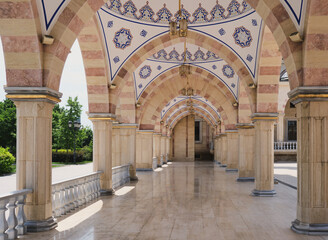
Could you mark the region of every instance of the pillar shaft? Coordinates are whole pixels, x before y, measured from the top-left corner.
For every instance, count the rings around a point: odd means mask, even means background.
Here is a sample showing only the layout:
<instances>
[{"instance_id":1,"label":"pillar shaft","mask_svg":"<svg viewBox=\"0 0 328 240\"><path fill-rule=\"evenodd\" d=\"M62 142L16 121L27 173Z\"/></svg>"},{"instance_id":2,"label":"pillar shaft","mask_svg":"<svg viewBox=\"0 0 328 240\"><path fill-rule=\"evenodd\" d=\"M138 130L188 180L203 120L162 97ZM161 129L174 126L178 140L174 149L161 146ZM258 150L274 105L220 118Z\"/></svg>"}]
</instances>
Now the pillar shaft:
<instances>
[{"instance_id":1,"label":"pillar shaft","mask_svg":"<svg viewBox=\"0 0 328 240\"><path fill-rule=\"evenodd\" d=\"M283 142L284 140L284 121L285 113L279 113L278 117L277 130L277 141L279 142Z\"/></svg>"},{"instance_id":2,"label":"pillar shaft","mask_svg":"<svg viewBox=\"0 0 328 240\"><path fill-rule=\"evenodd\" d=\"M220 148L219 146L220 152L220 157L221 167L226 167L227 165L227 135L225 134L220 134Z\"/></svg>"},{"instance_id":3,"label":"pillar shaft","mask_svg":"<svg viewBox=\"0 0 328 240\"><path fill-rule=\"evenodd\" d=\"M255 139L255 132L254 125L250 124L238 124L238 147L239 151L238 162L238 177L237 181L254 181L254 161Z\"/></svg>"},{"instance_id":4,"label":"pillar shaft","mask_svg":"<svg viewBox=\"0 0 328 240\"><path fill-rule=\"evenodd\" d=\"M136 132L136 168L139 169L147 169L154 170L157 166L157 161L154 165L153 162L153 131L149 131L145 130L143 131L141 130Z\"/></svg>"},{"instance_id":5,"label":"pillar shaft","mask_svg":"<svg viewBox=\"0 0 328 240\"><path fill-rule=\"evenodd\" d=\"M163 160L164 165L166 162L167 164L166 157L166 140L167 136L163 135L161 137L161 157Z\"/></svg>"},{"instance_id":6,"label":"pillar shaft","mask_svg":"<svg viewBox=\"0 0 328 240\"><path fill-rule=\"evenodd\" d=\"M296 104L297 112L297 150L298 184L297 218L292 224L292 228L295 232L315 235L328 234L328 179L327 175L328 167L328 112L328 101L327 97L328 91L328 87L320 87L320 89L301 87L290 92L289 96L294 104Z\"/></svg>"},{"instance_id":7,"label":"pillar shaft","mask_svg":"<svg viewBox=\"0 0 328 240\"><path fill-rule=\"evenodd\" d=\"M255 188L253 191L253 196L272 196L276 194L274 187L274 130L274 124L278 118L276 113L271 114L267 113L256 113L252 116L255 123L255 184Z\"/></svg>"},{"instance_id":8,"label":"pillar shaft","mask_svg":"<svg viewBox=\"0 0 328 240\"><path fill-rule=\"evenodd\" d=\"M227 137L227 146L230 146L226 149L227 153L227 166L226 171L238 171L238 131L234 130L230 130L232 131L226 131ZM228 149L229 147L229 151Z\"/></svg>"},{"instance_id":9,"label":"pillar shaft","mask_svg":"<svg viewBox=\"0 0 328 240\"><path fill-rule=\"evenodd\" d=\"M156 157L157 159L158 166L160 166L161 167L163 163L161 157L161 134L155 133L153 135L153 157Z\"/></svg>"},{"instance_id":10,"label":"pillar shaft","mask_svg":"<svg viewBox=\"0 0 328 240\"><path fill-rule=\"evenodd\" d=\"M168 162L171 158L170 153L170 138L168 135L166 138L166 150L167 160Z\"/></svg>"},{"instance_id":11,"label":"pillar shaft","mask_svg":"<svg viewBox=\"0 0 328 240\"><path fill-rule=\"evenodd\" d=\"M113 193L112 176L112 121L110 118L104 119L96 118L92 119L93 125L93 171L104 171L100 178L101 192L104 195L109 195Z\"/></svg>"},{"instance_id":12,"label":"pillar shaft","mask_svg":"<svg viewBox=\"0 0 328 240\"><path fill-rule=\"evenodd\" d=\"M28 195L26 201L25 210L26 216L28 220L27 225L28 231L43 231L51 229L57 226L52 216L52 159L52 111L55 104L42 100L38 101L30 100L24 101L15 101L17 114L17 169L16 173L17 179L17 190L26 189L33 189L33 193Z\"/></svg>"}]
</instances>

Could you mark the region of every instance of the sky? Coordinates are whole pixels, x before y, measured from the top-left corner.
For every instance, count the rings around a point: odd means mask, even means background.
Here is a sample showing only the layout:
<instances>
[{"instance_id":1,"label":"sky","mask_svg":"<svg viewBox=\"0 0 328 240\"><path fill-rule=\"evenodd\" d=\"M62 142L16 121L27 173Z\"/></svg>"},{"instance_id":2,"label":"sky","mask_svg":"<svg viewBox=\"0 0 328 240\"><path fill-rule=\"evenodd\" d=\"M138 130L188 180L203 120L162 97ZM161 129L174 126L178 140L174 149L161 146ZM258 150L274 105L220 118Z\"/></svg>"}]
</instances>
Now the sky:
<instances>
[{"instance_id":1,"label":"sky","mask_svg":"<svg viewBox=\"0 0 328 240\"><path fill-rule=\"evenodd\" d=\"M81 121L82 125L92 127L92 124L88 117L86 113L88 110L87 87L86 82L85 72L83 63L81 51L78 42L76 40L71 49L71 53L69 54L65 64L63 72L59 91L63 94L60 105L65 106L69 97L73 98L77 96L80 103L83 106L82 109ZM3 87L0 87L0 100L2 101L5 97L5 92L3 86L6 85L6 77L4 59L1 38L0 39L0 85Z\"/></svg>"}]
</instances>

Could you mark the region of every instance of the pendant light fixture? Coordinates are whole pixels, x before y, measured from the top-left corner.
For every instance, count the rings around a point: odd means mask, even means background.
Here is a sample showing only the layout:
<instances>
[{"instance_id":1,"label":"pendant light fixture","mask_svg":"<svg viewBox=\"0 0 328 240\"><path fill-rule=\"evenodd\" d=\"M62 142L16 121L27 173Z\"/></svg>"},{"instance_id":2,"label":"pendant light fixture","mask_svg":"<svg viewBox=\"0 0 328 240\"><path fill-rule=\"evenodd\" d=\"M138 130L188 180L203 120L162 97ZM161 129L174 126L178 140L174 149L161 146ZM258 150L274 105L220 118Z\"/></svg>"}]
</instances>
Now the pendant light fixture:
<instances>
[{"instance_id":1,"label":"pendant light fixture","mask_svg":"<svg viewBox=\"0 0 328 240\"><path fill-rule=\"evenodd\" d=\"M188 23L187 19L186 19L182 16L181 5L181 0L179 0L179 8L178 15L180 16L179 25L179 37L185 37L187 36L188 28ZM173 20L169 22L170 30L170 35L175 36L173 35L177 35L177 22Z\"/></svg>"}]
</instances>

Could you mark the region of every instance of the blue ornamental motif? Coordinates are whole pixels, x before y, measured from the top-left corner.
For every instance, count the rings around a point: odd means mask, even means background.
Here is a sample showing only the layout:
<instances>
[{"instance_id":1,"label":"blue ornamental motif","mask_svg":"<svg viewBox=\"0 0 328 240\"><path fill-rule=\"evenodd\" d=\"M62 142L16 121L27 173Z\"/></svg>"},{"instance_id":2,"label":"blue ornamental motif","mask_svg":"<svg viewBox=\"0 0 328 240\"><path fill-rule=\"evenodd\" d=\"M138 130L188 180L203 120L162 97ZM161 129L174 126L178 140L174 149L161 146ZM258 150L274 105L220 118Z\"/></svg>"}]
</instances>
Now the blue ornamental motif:
<instances>
[{"instance_id":1,"label":"blue ornamental motif","mask_svg":"<svg viewBox=\"0 0 328 240\"><path fill-rule=\"evenodd\" d=\"M226 32L225 31L222 27L221 29L218 30L220 31L218 31L221 36L225 35Z\"/></svg>"},{"instance_id":2,"label":"blue ornamental motif","mask_svg":"<svg viewBox=\"0 0 328 240\"><path fill-rule=\"evenodd\" d=\"M186 53L186 59L189 61L197 62L198 61L208 61L219 60L220 58L212 52L207 50L206 55L200 48L193 54L187 50ZM173 48L171 52L168 53L163 49L159 51L155 54L153 54L153 58L157 60L168 61L176 61L180 62L184 60L184 53L180 54Z\"/></svg>"},{"instance_id":3,"label":"blue ornamental motif","mask_svg":"<svg viewBox=\"0 0 328 240\"><path fill-rule=\"evenodd\" d=\"M144 86L141 84L139 84L138 87L140 89Z\"/></svg>"},{"instance_id":4,"label":"blue ornamental motif","mask_svg":"<svg viewBox=\"0 0 328 240\"><path fill-rule=\"evenodd\" d=\"M217 68L216 64L215 66L214 64L212 67L213 70L216 70Z\"/></svg>"},{"instance_id":5,"label":"blue ornamental motif","mask_svg":"<svg viewBox=\"0 0 328 240\"><path fill-rule=\"evenodd\" d=\"M146 37L147 33L147 31L146 30L142 30L140 33L140 34L142 37Z\"/></svg>"},{"instance_id":6,"label":"blue ornamental motif","mask_svg":"<svg viewBox=\"0 0 328 240\"><path fill-rule=\"evenodd\" d=\"M107 27L110 28L114 27L113 26L113 21L108 21Z\"/></svg>"},{"instance_id":7,"label":"blue ornamental motif","mask_svg":"<svg viewBox=\"0 0 328 240\"><path fill-rule=\"evenodd\" d=\"M231 85L232 88L235 88L236 85L233 83Z\"/></svg>"},{"instance_id":8,"label":"blue ornamental motif","mask_svg":"<svg viewBox=\"0 0 328 240\"><path fill-rule=\"evenodd\" d=\"M235 43L243 48L248 47L250 46L253 39L252 40L251 32L248 30L243 26L235 28L235 32L233 34L233 38L235 39Z\"/></svg>"},{"instance_id":9,"label":"blue ornamental motif","mask_svg":"<svg viewBox=\"0 0 328 240\"><path fill-rule=\"evenodd\" d=\"M252 24L253 26L257 26L258 24L257 25L257 20L256 19L252 19Z\"/></svg>"},{"instance_id":10,"label":"blue ornamental motif","mask_svg":"<svg viewBox=\"0 0 328 240\"><path fill-rule=\"evenodd\" d=\"M208 13L203 7L202 8L200 3L199 6L193 14L194 19L192 23L201 23L208 22L208 21L207 17Z\"/></svg>"},{"instance_id":11,"label":"blue ornamental motif","mask_svg":"<svg viewBox=\"0 0 328 240\"><path fill-rule=\"evenodd\" d=\"M253 59L253 58L249 53L246 58L247 60L247 61L251 62Z\"/></svg>"},{"instance_id":12,"label":"blue ornamental motif","mask_svg":"<svg viewBox=\"0 0 328 240\"><path fill-rule=\"evenodd\" d=\"M113 61L114 61L115 64L119 62L120 60L118 56L114 57Z\"/></svg>"},{"instance_id":13,"label":"blue ornamental motif","mask_svg":"<svg viewBox=\"0 0 328 240\"><path fill-rule=\"evenodd\" d=\"M162 67L159 65L157 66L157 70L161 70Z\"/></svg>"},{"instance_id":14,"label":"blue ornamental motif","mask_svg":"<svg viewBox=\"0 0 328 240\"><path fill-rule=\"evenodd\" d=\"M165 4L156 14L150 6L148 0L145 5L138 10L133 2L133 0L129 0L122 5L121 0L110 0L109 3L106 3L107 8L117 13L127 17L148 22L167 24L167 23L175 18L178 23L181 18L177 11L175 14L172 14ZM252 10L251 6L245 2L247 0L243 0L241 4L237 2L242 0L232 0L229 5L227 9L226 9L219 4L217 0L215 4L209 14L203 7L199 6L191 15L182 5L181 12L183 18L187 20L189 24L196 23L194 24L209 22L213 22L218 21L239 15L247 12Z\"/></svg>"},{"instance_id":15,"label":"blue ornamental motif","mask_svg":"<svg viewBox=\"0 0 328 240\"><path fill-rule=\"evenodd\" d=\"M234 72L234 71L231 66L227 65L224 65L222 69L223 74L228 78L233 78L235 73Z\"/></svg>"},{"instance_id":16,"label":"blue ornamental motif","mask_svg":"<svg viewBox=\"0 0 328 240\"><path fill-rule=\"evenodd\" d=\"M129 29L121 28L120 30L115 33L113 41L115 45L116 49L117 48L123 49L126 48L126 47L131 45L131 42L133 37Z\"/></svg>"},{"instance_id":17,"label":"blue ornamental motif","mask_svg":"<svg viewBox=\"0 0 328 240\"><path fill-rule=\"evenodd\" d=\"M148 65L143 66L140 70L139 75L142 79L145 79L149 77L152 71L150 66Z\"/></svg>"}]
</instances>

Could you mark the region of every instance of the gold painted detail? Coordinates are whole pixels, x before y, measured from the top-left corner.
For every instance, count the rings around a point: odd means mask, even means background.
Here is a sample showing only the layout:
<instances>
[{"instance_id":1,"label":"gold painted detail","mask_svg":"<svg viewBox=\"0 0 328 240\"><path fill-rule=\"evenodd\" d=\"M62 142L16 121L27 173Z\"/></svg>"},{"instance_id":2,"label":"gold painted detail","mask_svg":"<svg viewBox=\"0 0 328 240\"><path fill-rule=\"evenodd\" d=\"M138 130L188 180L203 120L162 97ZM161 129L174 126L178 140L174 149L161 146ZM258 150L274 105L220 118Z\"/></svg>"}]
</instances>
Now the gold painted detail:
<instances>
[{"instance_id":1,"label":"gold painted detail","mask_svg":"<svg viewBox=\"0 0 328 240\"><path fill-rule=\"evenodd\" d=\"M101 118L94 117L90 117L87 119L92 120L115 120L115 118L109 117L99 117Z\"/></svg>"},{"instance_id":2,"label":"gold painted detail","mask_svg":"<svg viewBox=\"0 0 328 240\"><path fill-rule=\"evenodd\" d=\"M291 103L292 102L300 98L328 98L328 94L300 94L291 99Z\"/></svg>"},{"instance_id":3,"label":"gold painted detail","mask_svg":"<svg viewBox=\"0 0 328 240\"><path fill-rule=\"evenodd\" d=\"M112 128L119 129L124 129L122 128L127 129L134 129L138 127L136 126L128 126L124 125L126 126L113 125Z\"/></svg>"},{"instance_id":4,"label":"gold painted detail","mask_svg":"<svg viewBox=\"0 0 328 240\"><path fill-rule=\"evenodd\" d=\"M16 95L8 94L7 93L6 98L11 99L41 99L49 100L55 102L60 102L62 101L58 98L52 96L46 95L26 95L28 94Z\"/></svg>"}]
</instances>

